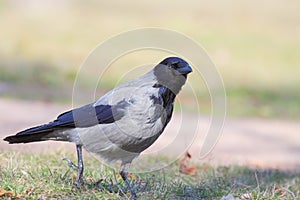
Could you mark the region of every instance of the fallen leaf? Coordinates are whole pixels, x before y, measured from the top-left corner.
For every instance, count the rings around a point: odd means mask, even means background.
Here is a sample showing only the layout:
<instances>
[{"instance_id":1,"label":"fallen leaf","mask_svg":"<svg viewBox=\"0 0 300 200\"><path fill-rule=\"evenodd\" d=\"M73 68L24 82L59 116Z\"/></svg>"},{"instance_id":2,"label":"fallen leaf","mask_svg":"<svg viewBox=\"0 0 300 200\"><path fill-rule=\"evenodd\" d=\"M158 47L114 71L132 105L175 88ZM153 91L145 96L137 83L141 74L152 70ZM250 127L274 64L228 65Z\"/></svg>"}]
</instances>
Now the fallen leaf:
<instances>
[{"instance_id":1,"label":"fallen leaf","mask_svg":"<svg viewBox=\"0 0 300 200\"><path fill-rule=\"evenodd\" d=\"M188 160L191 158L191 154L188 152L187 151L184 157L180 162L179 171L180 172L184 174L190 175L194 176L197 175L197 167L194 165L190 164Z\"/></svg>"},{"instance_id":2,"label":"fallen leaf","mask_svg":"<svg viewBox=\"0 0 300 200\"><path fill-rule=\"evenodd\" d=\"M7 191L1 188L0 189L0 197L3 196L7 196L11 197L14 196L14 192L10 191Z\"/></svg>"},{"instance_id":3,"label":"fallen leaf","mask_svg":"<svg viewBox=\"0 0 300 200\"><path fill-rule=\"evenodd\" d=\"M281 194L279 195L284 195L288 192L286 190L279 185L275 185L274 188L275 192Z\"/></svg>"}]
</instances>

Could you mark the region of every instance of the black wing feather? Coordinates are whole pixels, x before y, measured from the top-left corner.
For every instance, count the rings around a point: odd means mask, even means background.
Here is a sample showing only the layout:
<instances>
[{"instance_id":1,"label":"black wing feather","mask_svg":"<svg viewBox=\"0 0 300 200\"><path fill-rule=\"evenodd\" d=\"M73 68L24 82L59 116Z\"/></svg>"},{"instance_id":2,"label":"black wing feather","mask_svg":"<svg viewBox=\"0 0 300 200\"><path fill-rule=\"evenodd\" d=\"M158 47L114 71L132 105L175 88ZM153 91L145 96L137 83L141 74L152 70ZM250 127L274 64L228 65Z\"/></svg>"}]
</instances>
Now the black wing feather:
<instances>
[{"instance_id":1,"label":"black wing feather","mask_svg":"<svg viewBox=\"0 0 300 200\"><path fill-rule=\"evenodd\" d=\"M130 104L124 100L114 105L100 105L93 107L93 105L91 104L72 110L65 112L58 116L56 120L47 124L42 125L27 129L16 134L16 136L36 134L42 134L40 133L46 134L52 132L56 130L72 128L77 128L75 127L81 128L93 126L99 124L105 124L112 123L122 118L125 114L125 108ZM4 139L4 140L9 141L10 138L15 136L11 136Z\"/></svg>"}]
</instances>

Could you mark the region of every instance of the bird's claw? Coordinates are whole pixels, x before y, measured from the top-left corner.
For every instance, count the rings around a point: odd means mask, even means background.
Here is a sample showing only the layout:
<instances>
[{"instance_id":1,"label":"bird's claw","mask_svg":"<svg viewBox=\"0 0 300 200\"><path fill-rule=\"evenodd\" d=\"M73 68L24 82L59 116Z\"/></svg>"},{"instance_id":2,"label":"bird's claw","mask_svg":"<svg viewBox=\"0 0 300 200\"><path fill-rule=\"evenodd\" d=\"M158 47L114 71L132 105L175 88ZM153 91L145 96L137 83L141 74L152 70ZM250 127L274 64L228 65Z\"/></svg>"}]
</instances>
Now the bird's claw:
<instances>
[{"instance_id":1,"label":"bird's claw","mask_svg":"<svg viewBox=\"0 0 300 200\"><path fill-rule=\"evenodd\" d=\"M62 160L67 161L69 167L73 169L78 171L79 170L78 166L73 163L70 159L66 158L62 158ZM77 177L75 181L75 184L78 189L82 188L83 184L84 186L84 182L82 178L83 177Z\"/></svg>"},{"instance_id":2,"label":"bird's claw","mask_svg":"<svg viewBox=\"0 0 300 200\"><path fill-rule=\"evenodd\" d=\"M75 184L78 189L82 188L83 185L84 187L84 181L81 179L77 180L76 178Z\"/></svg>"},{"instance_id":3,"label":"bird's claw","mask_svg":"<svg viewBox=\"0 0 300 200\"><path fill-rule=\"evenodd\" d=\"M62 160L67 161L69 167L75 170L78 170L78 166L75 165L71 160L67 158L63 158Z\"/></svg>"}]
</instances>

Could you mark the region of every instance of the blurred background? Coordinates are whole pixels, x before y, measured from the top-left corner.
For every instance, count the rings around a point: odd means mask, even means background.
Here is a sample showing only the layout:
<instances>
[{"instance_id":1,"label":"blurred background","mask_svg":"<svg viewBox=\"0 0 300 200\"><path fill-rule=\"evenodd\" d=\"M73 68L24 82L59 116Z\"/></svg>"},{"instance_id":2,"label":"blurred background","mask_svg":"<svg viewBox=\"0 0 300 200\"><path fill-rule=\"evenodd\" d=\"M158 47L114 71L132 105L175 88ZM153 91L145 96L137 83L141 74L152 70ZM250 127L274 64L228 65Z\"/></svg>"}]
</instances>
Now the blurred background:
<instances>
[{"instance_id":1,"label":"blurred background","mask_svg":"<svg viewBox=\"0 0 300 200\"><path fill-rule=\"evenodd\" d=\"M300 80L299 76L300 72L300 25L299 1L293 0L288 3L281 1L207 1L201 2L187 1L183 4L179 1L151 2L129 1L131 2L117 1L110 2L102 1L45 1L41 2L36 0L16 1L4 1L0 3L1 42L0 47L0 88L1 96L11 96L24 99L40 99L50 101L62 101L67 102L71 100L71 90L77 71L84 60L97 45L115 34L139 27L158 27L176 30L191 37L204 47L216 65L224 80L228 99L228 114L235 116L252 116L288 118L298 118L300 114L300 94L299 90ZM114 80L110 77L100 86L104 89L110 88ZM159 61L163 56L157 54L155 58L149 56L154 63ZM127 66L134 65L128 60ZM93 75L92 71L87 77Z\"/></svg>"},{"instance_id":2,"label":"blurred background","mask_svg":"<svg viewBox=\"0 0 300 200\"><path fill-rule=\"evenodd\" d=\"M271 128L276 124L290 129L282 129L276 141L281 141L280 137L289 138L290 143L283 144L297 156L300 152L300 146L295 132L298 127L300 116L300 11L300 1L295 0L285 1L276 0L252 1L240 0L216 1L150 1L110 1L48 0L41 1L35 0L1 0L0 5L0 39L0 81L1 117L2 123L0 123L1 135L6 135L40 122L44 119L51 119L61 112L71 107L72 97L72 88L78 69L90 52L100 43L114 35L133 29L143 27L155 27L175 30L192 38L203 46L217 67L224 81L227 95L227 118L229 122L227 128L241 126L255 127L268 135L260 140L268 141L273 134L269 129L260 129L259 124L264 127L269 123ZM112 88L125 70L144 62L156 63L166 56L166 53L147 51L129 55L114 65L101 82L99 95ZM202 114L207 116L210 112L210 98L205 87L193 83L194 79L190 78L202 108ZM92 72L85 74L86 80L83 84L82 95L86 94L85 88L93 87L88 81L98 75ZM181 97L182 105L188 104L192 92L187 89L182 92ZM228 130L228 134L241 134L250 135L256 131L244 132L242 128L242 133ZM26 110L32 115L32 121L18 113ZM252 134L252 148L259 135ZM49 107L54 106L51 111L44 113L45 104ZM193 108L187 107L184 111L193 114ZM11 117L10 124L6 121ZM39 117L43 112L45 117ZM230 145L234 145L232 139ZM224 132L223 138L227 137ZM275 144L274 149L278 149Z\"/></svg>"}]
</instances>

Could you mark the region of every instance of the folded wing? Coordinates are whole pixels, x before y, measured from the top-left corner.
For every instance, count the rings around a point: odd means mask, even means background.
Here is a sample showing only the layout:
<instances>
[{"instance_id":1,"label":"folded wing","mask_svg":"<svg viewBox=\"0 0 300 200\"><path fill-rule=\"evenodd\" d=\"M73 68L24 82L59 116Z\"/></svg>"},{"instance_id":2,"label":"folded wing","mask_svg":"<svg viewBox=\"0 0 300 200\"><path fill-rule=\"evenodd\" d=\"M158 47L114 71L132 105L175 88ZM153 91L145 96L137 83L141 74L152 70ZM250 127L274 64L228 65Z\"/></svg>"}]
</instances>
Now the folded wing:
<instances>
[{"instance_id":1,"label":"folded wing","mask_svg":"<svg viewBox=\"0 0 300 200\"><path fill-rule=\"evenodd\" d=\"M57 131L75 128L84 128L94 126L100 124L107 124L112 123L119 120L125 115L126 107L130 104L124 100L123 100L115 105L98 105L94 107L92 103L79 108L65 112L58 116L57 119L52 122L43 125L30 128L20 132L13 136L7 136L4 140L10 143L25 143L39 141L47 140L47 138L55 138L52 133L58 134Z\"/></svg>"}]
</instances>

